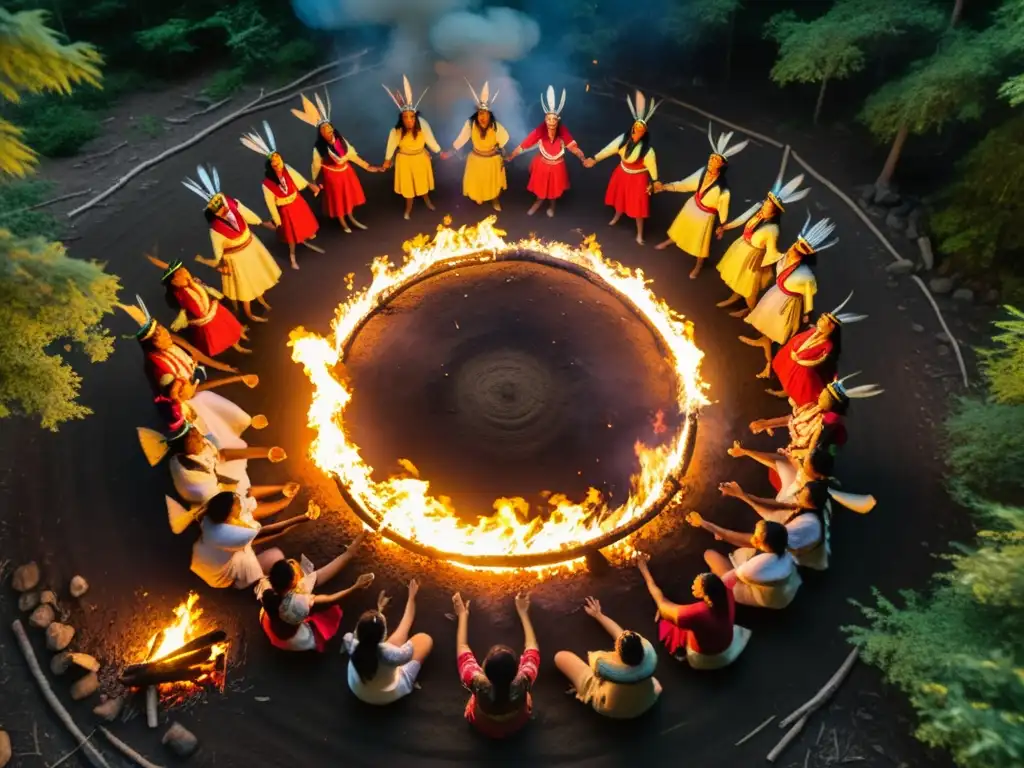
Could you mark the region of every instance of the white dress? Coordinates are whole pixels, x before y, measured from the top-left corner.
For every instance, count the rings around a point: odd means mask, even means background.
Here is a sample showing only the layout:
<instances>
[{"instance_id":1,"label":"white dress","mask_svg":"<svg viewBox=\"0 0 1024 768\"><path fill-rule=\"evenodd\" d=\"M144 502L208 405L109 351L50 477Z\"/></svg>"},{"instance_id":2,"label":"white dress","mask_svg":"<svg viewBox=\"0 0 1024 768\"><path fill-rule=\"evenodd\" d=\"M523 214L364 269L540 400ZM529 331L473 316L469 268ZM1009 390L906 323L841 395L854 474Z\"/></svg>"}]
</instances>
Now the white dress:
<instances>
[{"instance_id":1,"label":"white dress","mask_svg":"<svg viewBox=\"0 0 1024 768\"><path fill-rule=\"evenodd\" d=\"M241 408L229 400L211 391L204 391L197 394L186 404L192 408L195 418L193 424L214 441L220 449L238 449L247 447L247 443L241 438L241 434L251 426L252 418Z\"/></svg>"},{"instance_id":2,"label":"white dress","mask_svg":"<svg viewBox=\"0 0 1024 768\"><path fill-rule=\"evenodd\" d=\"M413 660L413 644L409 640L401 647L382 642L378 646L378 669L374 677L367 681L363 681L350 660L348 664L347 679L350 689L355 696L365 703L376 705L385 705L395 702L413 692L420 666L419 662ZM347 633L344 637L343 647L350 656L360 643L352 633Z\"/></svg>"},{"instance_id":3,"label":"white dress","mask_svg":"<svg viewBox=\"0 0 1024 768\"><path fill-rule=\"evenodd\" d=\"M744 318L744 322L753 326L762 334L778 344L784 344L800 329L802 318L813 310L813 298L817 290L815 275L811 269L801 263L789 276L785 282L786 289L797 295L791 296L784 293L777 283L770 287L751 312ZM776 264L776 280L786 268L784 258Z\"/></svg>"},{"instance_id":4,"label":"white dress","mask_svg":"<svg viewBox=\"0 0 1024 768\"><path fill-rule=\"evenodd\" d=\"M272 641L275 646L284 650L301 652L316 650L316 638L312 628L306 621L312 611L315 597L313 593L317 578L314 565L303 555L301 566L304 576L292 591L282 599L279 611L279 618L286 623L297 626L297 632L286 641L275 637ZM261 599L263 593L269 586L269 580L263 577L256 589L257 599ZM261 608L260 619L262 624L264 612Z\"/></svg>"},{"instance_id":5,"label":"white dress","mask_svg":"<svg viewBox=\"0 0 1024 768\"><path fill-rule=\"evenodd\" d=\"M201 522L201 535L194 545L191 566L191 570L212 587L219 588L233 587L243 589L259 582L264 573L251 544L262 528L252 515L258 502L250 497L242 497L241 519L246 525L212 523L205 517Z\"/></svg>"},{"instance_id":6,"label":"white dress","mask_svg":"<svg viewBox=\"0 0 1024 768\"><path fill-rule=\"evenodd\" d=\"M797 569L795 560L788 551L780 557L771 553L760 552L752 548L740 548L730 553L730 560L734 567L733 573L736 579L733 592L736 602L747 606L782 609L788 606L795 597L802 581Z\"/></svg>"},{"instance_id":7,"label":"white dress","mask_svg":"<svg viewBox=\"0 0 1024 768\"><path fill-rule=\"evenodd\" d=\"M170 472L175 489L181 498L194 504L204 504L220 492L227 490L233 490L241 496L247 496L251 485L247 472L247 461L243 459L227 461L220 461L220 449L208 438L202 452L187 458L197 466L185 466L179 456L173 456L169 461ZM234 480L234 484L223 483L222 478Z\"/></svg>"},{"instance_id":8,"label":"white dress","mask_svg":"<svg viewBox=\"0 0 1024 768\"><path fill-rule=\"evenodd\" d=\"M824 571L828 569L830 550L830 534L831 500L827 500L822 515L824 522L811 512L799 513L785 521L784 517L792 513L783 510L775 521L785 524L788 534L788 548L798 566ZM784 457L776 460L776 470L780 478L780 490L775 499L780 502L793 502L797 493L807 484L807 478L795 469L790 461Z\"/></svg>"}]
</instances>

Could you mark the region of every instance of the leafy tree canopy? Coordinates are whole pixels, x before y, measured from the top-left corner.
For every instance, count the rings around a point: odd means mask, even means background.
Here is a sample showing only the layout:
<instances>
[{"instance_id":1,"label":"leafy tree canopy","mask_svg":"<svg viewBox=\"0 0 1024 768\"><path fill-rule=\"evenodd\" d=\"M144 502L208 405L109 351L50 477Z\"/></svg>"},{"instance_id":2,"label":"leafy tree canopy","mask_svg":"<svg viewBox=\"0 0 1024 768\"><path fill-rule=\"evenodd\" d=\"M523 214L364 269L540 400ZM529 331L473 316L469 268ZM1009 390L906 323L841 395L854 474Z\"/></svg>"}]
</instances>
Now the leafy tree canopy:
<instances>
[{"instance_id":1,"label":"leafy tree canopy","mask_svg":"<svg viewBox=\"0 0 1024 768\"><path fill-rule=\"evenodd\" d=\"M1003 32L1002 41L1008 55L1019 57L1024 53L1024 0L1005 0L997 13L996 20ZM1008 100L1013 107L1024 103L1024 72L1008 79L1000 89L1000 95Z\"/></svg>"},{"instance_id":2,"label":"leafy tree canopy","mask_svg":"<svg viewBox=\"0 0 1024 768\"><path fill-rule=\"evenodd\" d=\"M677 2L672 5L667 18L667 26L671 35L682 42L694 42L706 31L726 26L743 5L743 0L690 0L686 2Z\"/></svg>"}]
</instances>

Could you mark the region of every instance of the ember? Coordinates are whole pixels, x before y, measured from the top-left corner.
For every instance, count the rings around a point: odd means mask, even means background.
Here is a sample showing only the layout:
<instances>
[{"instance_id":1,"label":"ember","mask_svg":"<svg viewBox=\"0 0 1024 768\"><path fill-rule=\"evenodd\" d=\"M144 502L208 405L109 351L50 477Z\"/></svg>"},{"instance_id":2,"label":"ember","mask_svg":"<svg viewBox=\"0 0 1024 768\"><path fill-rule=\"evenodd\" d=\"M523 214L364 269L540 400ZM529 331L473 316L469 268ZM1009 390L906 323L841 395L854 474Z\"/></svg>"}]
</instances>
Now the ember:
<instances>
[{"instance_id":1,"label":"ember","mask_svg":"<svg viewBox=\"0 0 1024 768\"><path fill-rule=\"evenodd\" d=\"M339 306L329 339L298 328L291 332L292 359L301 364L315 387L308 421L317 434L309 450L315 464L335 477L351 504L359 508L386 536L430 551L457 564L496 570L512 569L495 565L500 561L536 565L538 573L550 573L552 562L571 569L582 562L581 546L605 547L605 556L629 556L634 550L622 536L634 531L674 495L692 450L697 410L708 402L699 370L703 354L693 342L692 325L652 293L643 272L604 258L593 235L578 248L533 239L507 244L491 216L476 226L451 230L448 218L433 238L423 234L405 244L406 261L397 268L384 256L372 262L372 283ZM458 518L445 500L429 495L429 481L406 474L378 482L371 478L375 469L367 464L345 430L344 411L354 394L349 384L335 373L349 341L381 304L412 282L444 269L469 264L484 264L526 252L536 254L548 263L583 275L615 294L638 314L660 339L677 378L676 396L682 427L662 445L651 448L638 442L635 449L639 464L629 499L611 510L595 488L579 503L557 493L550 496L551 511L528 520L518 512L527 502L522 499L498 499L491 515L469 525Z\"/></svg>"}]
</instances>

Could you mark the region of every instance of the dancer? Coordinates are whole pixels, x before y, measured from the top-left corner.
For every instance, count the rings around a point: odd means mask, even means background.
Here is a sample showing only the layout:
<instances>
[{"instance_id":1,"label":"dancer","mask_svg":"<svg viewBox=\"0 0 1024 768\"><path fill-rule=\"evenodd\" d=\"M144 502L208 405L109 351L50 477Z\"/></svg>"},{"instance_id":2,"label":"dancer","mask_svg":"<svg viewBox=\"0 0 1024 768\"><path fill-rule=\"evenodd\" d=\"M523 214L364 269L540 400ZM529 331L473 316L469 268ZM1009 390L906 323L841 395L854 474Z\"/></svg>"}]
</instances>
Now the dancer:
<instances>
[{"instance_id":1,"label":"dancer","mask_svg":"<svg viewBox=\"0 0 1024 768\"><path fill-rule=\"evenodd\" d=\"M712 129L709 123L708 137L712 152L704 168L699 169L685 179L667 184L654 183L654 192L693 192L668 229L668 238L655 248L662 251L674 242L682 251L695 257L697 261L689 276L692 280L698 276L710 252L712 235L716 230L716 221L724 225L727 220L731 196L726 179L729 158L741 152L748 145L749 139L730 147L732 132L721 134L716 142L712 136Z\"/></svg>"},{"instance_id":2,"label":"dancer","mask_svg":"<svg viewBox=\"0 0 1024 768\"><path fill-rule=\"evenodd\" d=\"M526 150L536 146L538 151L530 165L530 177L527 190L536 196L536 200L528 211L528 215L533 216L547 200L547 216L554 217L556 202L570 186L564 155L567 150L585 163L585 156L561 120L561 113L565 105L566 93L564 87L557 108L555 104L555 89L549 85L546 94L541 94L541 104L545 114L544 122L532 131L509 155L508 160L512 160Z\"/></svg>"},{"instance_id":3,"label":"dancer","mask_svg":"<svg viewBox=\"0 0 1024 768\"><path fill-rule=\"evenodd\" d=\"M261 225L271 229L276 229L272 223L263 221L239 200L228 197L222 193L219 174L216 168L206 169L199 165L197 172L199 183L190 179L183 180L183 185L206 202L204 215L209 224L213 259L196 256L197 262L218 270L222 276L222 293L234 302L240 302L247 317L254 322L266 322L266 318L258 317L252 313L251 302L256 300L268 311L272 308L264 297L265 293L277 284L281 276L281 270L263 244L250 229L250 225Z\"/></svg>"},{"instance_id":4,"label":"dancer","mask_svg":"<svg viewBox=\"0 0 1024 768\"><path fill-rule=\"evenodd\" d=\"M447 153L443 153L427 121L421 117L418 106L427 90L414 102L412 89L407 77L403 75L403 90L394 92L383 86L400 112L399 120L389 134L383 170L390 169L394 157L394 191L405 199L404 219L410 219L413 202L418 197L422 198L425 206L430 210L436 210L429 196L434 188L434 177L430 152L437 153L444 159L448 157Z\"/></svg>"},{"instance_id":5,"label":"dancer","mask_svg":"<svg viewBox=\"0 0 1024 768\"><path fill-rule=\"evenodd\" d=\"M628 135L622 133L596 155L585 160L584 167L591 168L598 162L613 155L620 156L620 163L613 172L606 191L605 204L614 208L615 214L609 224L613 227L624 214L636 221L636 243L643 245L644 220L649 216L651 184L658 184L658 172L655 152L651 144L648 123L660 104L652 99L649 106L642 92L636 91L635 102L627 95L626 100L634 121Z\"/></svg>"},{"instance_id":6,"label":"dancer","mask_svg":"<svg viewBox=\"0 0 1024 768\"><path fill-rule=\"evenodd\" d=\"M784 525L772 521L760 520L755 527L753 534L745 541L742 554L736 553L727 557L714 550L707 550L704 554L705 563L730 588L737 603L754 607L784 609L793 601L802 583L795 561L788 550L788 532ZM698 527L698 521L703 522L698 515L688 519L689 523Z\"/></svg>"},{"instance_id":7,"label":"dancer","mask_svg":"<svg viewBox=\"0 0 1024 768\"><path fill-rule=\"evenodd\" d=\"M277 150L276 139L268 122L263 121L264 137L255 131L242 135L241 144L265 158L263 186L264 200L280 240L288 244L290 261L292 269L299 269L296 259L296 245L301 244L314 251L323 254L324 250L310 243L316 236L319 225L309 206L299 193L308 187L316 196L320 193L320 187L314 183L310 183L290 166L286 165L281 155Z\"/></svg>"},{"instance_id":8,"label":"dancer","mask_svg":"<svg viewBox=\"0 0 1024 768\"><path fill-rule=\"evenodd\" d=\"M650 573L647 555L641 555L637 561L637 566L657 607L656 619L659 631L659 638L669 652L678 660L685 660L692 668L702 670L720 669L734 662L745 648L751 635L750 630L734 624L735 604L731 590L727 589L719 577L710 572L697 575L692 584L691 591L697 602L686 605L675 604L667 600Z\"/></svg>"},{"instance_id":9,"label":"dancer","mask_svg":"<svg viewBox=\"0 0 1024 768\"><path fill-rule=\"evenodd\" d=\"M853 296L852 291L840 305L830 312L822 313L812 327L795 335L787 341L773 358L772 367L781 384L781 390L768 390L769 394L779 397L789 397L798 407L816 402L827 383L837 377L838 361L842 348L842 326L864 320L868 316L841 312Z\"/></svg>"},{"instance_id":10,"label":"dancer","mask_svg":"<svg viewBox=\"0 0 1024 768\"><path fill-rule=\"evenodd\" d=\"M614 651L597 651L588 653L589 663L570 651L557 651L554 659L557 669L571 681L577 700L590 706L598 713L614 719L632 719L645 713L656 703L662 691L662 685L653 677L657 664L657 652L649 642L638 633L624 630L615 621L604 615L599 601L589 596L584 603L584 611L598 622L615 641Z\"/></svg>"},{"instance_id":11,"label":"dancer","mask_svg":"<svg viewBox=\"0 0 1024 768\"><path fill-rule=\"evenodd\" d=\"M530 601L528 594L520 593L515 596L515 606L524 632L524 652L518 657L508 646L496 645L491 647L481 667L468 642L469 601L464 601L458 592L452 598L454 611L458 622L456 648L459 677L463 685L471 694L464 713L466 720L481 733L492 738L505 738L520 730L529 722L532 712L532 699L530 691L536 680L540 663L539 649L529 614Z\"/></svg>"},{"instance_id":12,"label":"dancer","mask_svg":"<svg viewBox=\"0 0 1024 768\"><path fill-rule=\"evenodd\" d=\"M319 518L319 509L312 504L306 514L263 526L259 521L277 513L290 503L291 499L271 504L262 504L252 497L224 490L197 510L183 511L179 520L172 520L172 527L176 532L184 530L192 520L199 519L202 533L193 548L191 570L211 587L245 589L257 585L274 563L285 557L279 548L267 549L257 554L252 546L256 543L265 544L296 526Z\"/></svg>"},{"instance_id":13,"label":"dancer","mask_svg":"<svg viewBox=\"0 0 1024 768\"><path fill-rule=\"evenodd\" d=\"M431 637L423 632L409 636L415 616L417 595L420 585L415 578L409 582L408 596L403 617L394 632L388 635L387 623L382 613L391 600L382 590L378 598L377 609L364 612L359 618L354 632L344 635L344 647L349 656L347 677L349 688L356 697L365 703L375 705L388 705L412 693L416 686L416 679L423 663L432 650L433 642Z\"/></svg>"},{"instance_id":14,"label":"dancer","mask_svg":"<svg viewBox=\"0 0 1024 768\"><path fill-rule=\"evenodd\" d=\"M509 140L509 134L503 125L494 116L492 106L498 95L497 90L492 97L489 92L489 84L485 82L479 95L467 81L476 105L476 111L466 122L453 144L452 153L442 153L442 159L458 152L472 139L472 150L466 161L463 183L463 195L479 204L490 202L495 211L501 211L500 195L507 187L503 150Z\"/></svg>"},{"instance_id":15,"label":"dancer","mask_svg":"<svg viewBox=\"0 0 1024 768\"><path fill-rule=\"evenodd\" d=\"M761 336L756 339L740 336L740 341L748 345L762 348L765 358L765 366L757 378L768 378L771 372L772 354L772 343L783 345L806 323L812 310L817 287L814 272L804 262L807 258L834 246L839 238L826 242L836 227L827 217L811 226L810 213L797 240L787 251L783 259L776 263L776 283L767 291L744 321L760 332Z\"/></svg>"},{"instance_id":16,"label":"dancer","mask_svg":"<svg viewBox=\"0 0 1024 768\"><path fill-rule=\"evenodd\" d=\"M337 219L345 233L352 233L349 223L360 230L367 230L366 226L354 218L354 209L367 201L357 174L350 164L354 164L368 172L374 173L383 171L380 167L371 165L358 155L354 146L339 133L330 121L332 108L329 93L325 93L326 103L315 93L315 105L305 95L301 95L303 110L291 109L292 113L302 121L316 128L317 137L313 150L310 179L315 183L322 173L323 213L330 218Z\"/></svg>"},{"instance_id":17,"label":"dancer","mask_svg":"<svg viewBox=\"0 0 1024 768\"><path fill-rule=\"evenodd\" d=\"M160 280L165 286L167 303L173 309L178 310L178 315L168 328L172 331L186 331L190 342L206 356L215 357L230 348L241 353L250 354L251 350L241 346L241 340L245 338L245 330L231 312L219 302L224 295L195 278L178 259L169 264L147 253L148 260L164 272Z\"/></svg>"},{"instance_id":18,"label":"dancer","mask_svg":"<svg viewBox=\"0 0 1024 768\"><path fill-rule=\"evenodd\" d=\"M717 269L723 281L732 291L731 296L715 306L728 307L743 298L747 306L729 314L734 317L744 317L755 305L759 296L772 282L771 268L783 255L778 249L781 216L785 211L785 205L801 200L809 193L810 189L798 190L804 175L799 175L783 186L781 174L763 202L757 203L731 222L716 229L716 237L721 238L724 231L743 226L742 236L733 242L717 265Z\"/></svg>"},{"instance_id":19,"label":"dancer","mask_svg":"<svg viewBox=\"0 0 1024 768\"><path fill-rule=\"evenodd\" d=\"M353 541L346 551L318 570L303 555L301 562L293 560L279 560L272 565L267 576L257 588L257 596L261 603L260 618L261 627L273 646L284 651L324 651L327 642L335 636L339 630L343 614L340 602L355 591L368 588L374 580L374 573L362 573L350 587L330 594L314 594L314 588L335 578L351 560L367 534L364 530Z\"/></svg>"}]
</instances>

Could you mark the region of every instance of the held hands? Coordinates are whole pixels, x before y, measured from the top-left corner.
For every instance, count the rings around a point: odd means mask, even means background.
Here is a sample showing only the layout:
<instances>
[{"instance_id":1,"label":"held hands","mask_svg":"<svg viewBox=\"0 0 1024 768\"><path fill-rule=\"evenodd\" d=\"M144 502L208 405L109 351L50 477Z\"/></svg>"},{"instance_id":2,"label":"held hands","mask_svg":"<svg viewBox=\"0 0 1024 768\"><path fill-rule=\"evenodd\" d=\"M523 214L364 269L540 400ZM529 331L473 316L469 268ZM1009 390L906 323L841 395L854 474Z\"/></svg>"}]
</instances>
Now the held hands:
<instances>
[{"instance_id":1,"label":"held hands","mask_svg":"<svg viewBox=\"0 0 1024 768\"><path fill-rule=\"evenodd\" d=\"M603 614L600 603L595 597L590 596L585 599L584 608L585 613L589 616L596 619L600 618Z\"/></svg>"},{"instance_id":2,"label":"held hands","mask_svg":"<svg viewBox=\"0 0 1024 768\"><path fill-rule=\"evenodd\" d=\"M593 158L587 158L583 160L583 164L585 168L593 168L596 164L596 160Z\"/></svg>"},{"instance_id":3,"label":"held hands","mask_svg":"<svg viewBox=\"0 0 1024 768\"><path fill-rule=\"evenodd\" d=\"M450 158L451 157L453 153L448 151L442 151L439 156L441 160L446 160Z\"/></svg>"},{"instance_id":4,"label":"held hands","mask_svg":"<svg viewBox=\"0 0 1024 768\"><path fill-rule=\"evenodd\" d=\"M724 226L718 226L715 230L715 235L716 239L721 240L724 235L725 230Z\"/></svg>"},{"instance_id":5,"label":"held hands","mask_svg":"<svg viewBox=\"0 0 1024 768\"><path fill-rule=\"evenodd\" d=\"M464 616L468 617L470 605L470 601L464 601L459 592L455 592L452 597L453 609L456 616L460 618Z\"/></svg>"},{"instance_id":6,"label":"held hands","mask_svg":"<svg viewBox=\"0 0 1024 768\"><path fill-rule=\"evenodd\" d=\"M529 593L524 592L520 592L516 594L514 601L516 609L521 616L525 616L528 612L530 607L530 597Z\"/></svg>"},{"instance_id":7,"label":"held hands","mask_svg":"<svg viewBox=\"0 0 1024 768\"><path fill-rule=\"evenodd\" d=\"M261 222L261 226L272 231L277 231L277 226L271 221L265 221Z\"/></svg>"},{"instance_id":8,"label":"held hands","mask_svg":"<svg viewBox=\"0 0 1024 768\"><path fill-rule=\"evenodd\" d=\"M392 160L386 160L381 167L383 169L382 170L386 171L390 169L392 165Z\"/></svg>"},{"instance_id":9,"label":"held hands","mask_svg":"<svg viewBox=\"0 0 1024 768\"><path fill-rule=\"evenodd\" d=\"M664 191L664 187L663 183L659 181L655 181L652 186L655 193L659 193Z\"/></svg>"},{"instance_id":10,"label":"held hands","mask_svg":"<svg viewBox=\"0 0 1024 768\"><path fill-rule=\"evenodd\" d=\"M319 185L311 183L309 186L314 196L318 196L322 188Z\"/></svg>"}]
</instances>

